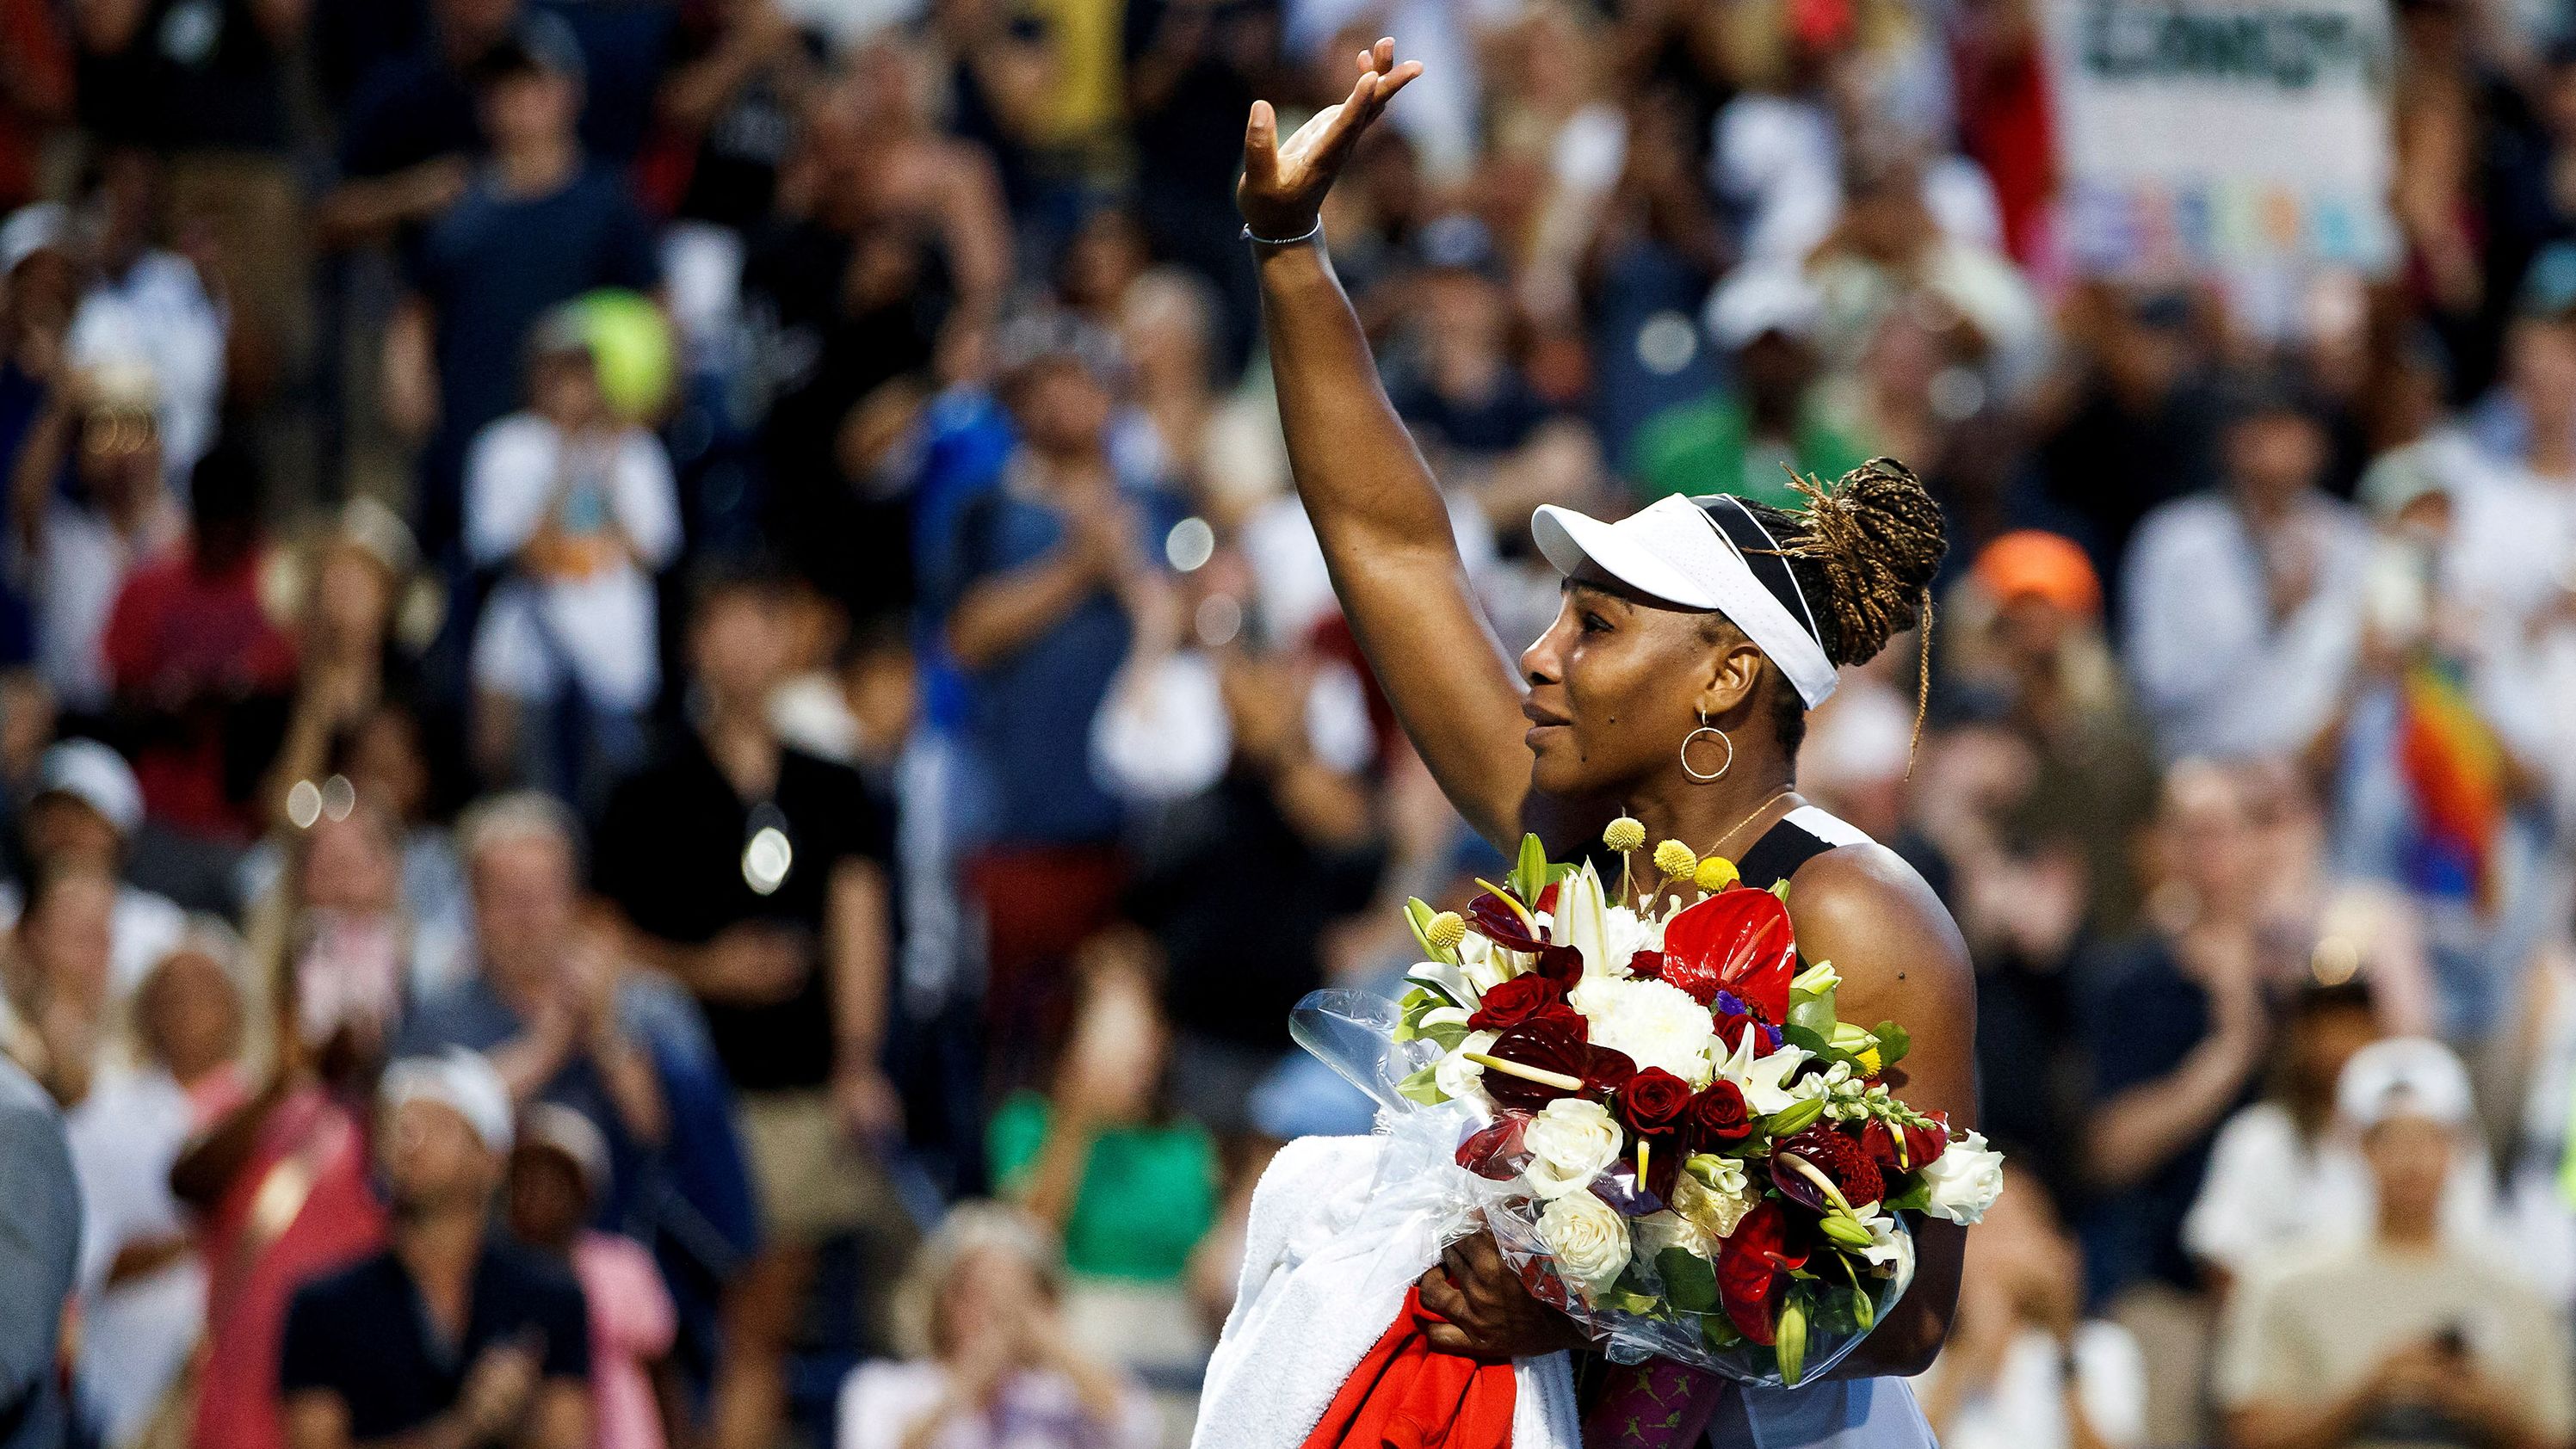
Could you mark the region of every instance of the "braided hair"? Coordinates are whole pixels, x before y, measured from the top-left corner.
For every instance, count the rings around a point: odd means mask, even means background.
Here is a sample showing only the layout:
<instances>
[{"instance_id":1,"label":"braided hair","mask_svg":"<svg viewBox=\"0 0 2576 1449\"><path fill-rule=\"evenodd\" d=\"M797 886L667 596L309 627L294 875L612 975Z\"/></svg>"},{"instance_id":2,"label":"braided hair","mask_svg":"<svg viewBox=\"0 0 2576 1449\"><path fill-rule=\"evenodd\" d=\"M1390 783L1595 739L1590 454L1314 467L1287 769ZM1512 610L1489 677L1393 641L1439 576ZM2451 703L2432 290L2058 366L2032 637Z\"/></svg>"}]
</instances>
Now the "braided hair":
<instances>
[{"instance_id":1,"label":"braided hair","mask_svg":"<svg viewBox=\"0 0 2576 1449\"><path fill-rule=\"evenodd\" d=\"M1929 587L1948 549L1941 508L1911 469L1893 458L1875 458L1851 470L1833 485L1793 476L1792 487L1807 500L1805 508L1787 510L1756 502L1747 505L1778 538L1800 589L1813 604L1826 655L1837 665L1859 665L1877 656L1893 638L1923 623L1925 632L1918 710L1928 699ZM1803 739L1805 710L1795 690L1781 689L1775 723L1782 746L1793 753Z\"/></svg>"}]
</instances>

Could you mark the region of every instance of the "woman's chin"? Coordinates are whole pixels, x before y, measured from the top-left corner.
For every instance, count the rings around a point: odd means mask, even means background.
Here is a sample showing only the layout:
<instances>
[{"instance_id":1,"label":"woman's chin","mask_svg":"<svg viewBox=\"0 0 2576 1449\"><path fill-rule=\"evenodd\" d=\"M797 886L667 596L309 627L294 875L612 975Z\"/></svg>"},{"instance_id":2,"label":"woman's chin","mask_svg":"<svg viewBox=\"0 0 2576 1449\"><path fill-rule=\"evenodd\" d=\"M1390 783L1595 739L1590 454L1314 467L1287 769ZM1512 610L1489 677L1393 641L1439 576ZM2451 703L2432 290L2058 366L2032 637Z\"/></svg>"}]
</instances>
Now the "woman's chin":
<instances>
[{"instance_id":1,"label":"woman's chin","mask_svg":"<svg viewBox=\"0 0 2576 1449\"><path fill-rule=\"evenodd\" d=\"M1575 797L1590 793L1602 783L1592 778L1595 772L1588 769L1584 755L1565 729L1556 728L1531 733L1561 738L1536 739L1531 742L1533 755L1532 786L1537 792L1558 797Z\"/></svg>"}]
</instances>

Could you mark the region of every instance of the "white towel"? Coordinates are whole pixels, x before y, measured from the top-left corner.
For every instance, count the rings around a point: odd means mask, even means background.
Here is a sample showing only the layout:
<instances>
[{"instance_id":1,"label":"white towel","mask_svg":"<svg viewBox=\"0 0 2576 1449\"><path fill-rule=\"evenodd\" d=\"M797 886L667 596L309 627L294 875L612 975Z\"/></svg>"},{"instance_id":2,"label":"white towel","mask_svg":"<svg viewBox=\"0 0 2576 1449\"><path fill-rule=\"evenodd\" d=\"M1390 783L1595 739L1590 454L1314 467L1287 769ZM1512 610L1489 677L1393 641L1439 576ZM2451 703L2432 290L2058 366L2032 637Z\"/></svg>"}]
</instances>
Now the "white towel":
<instances>
[{"instance_id":1,"label":"white towel","mask_svg":"<svg viewBox=\"0 0 2576 1449\"><path fill-rule=\"evenodd\" d=\"M1394 1320L1410 1284L1434 1263L1445 1243L1470 1228L1476 1201L1498 1189L1448 1161L1458 1133L1435 1129L1427 1111L1398 1119L1397 1136L1300 1139L1283 1148L1263 1175L1252 1202L1238 1296L1208 1367L1192 1449L1299 1449L1347 1378ZM1515 1362L1514 1449L1579 1449L1580 1431L1568 1355L1557 1353Z\"/></svg>"}]
</instances>

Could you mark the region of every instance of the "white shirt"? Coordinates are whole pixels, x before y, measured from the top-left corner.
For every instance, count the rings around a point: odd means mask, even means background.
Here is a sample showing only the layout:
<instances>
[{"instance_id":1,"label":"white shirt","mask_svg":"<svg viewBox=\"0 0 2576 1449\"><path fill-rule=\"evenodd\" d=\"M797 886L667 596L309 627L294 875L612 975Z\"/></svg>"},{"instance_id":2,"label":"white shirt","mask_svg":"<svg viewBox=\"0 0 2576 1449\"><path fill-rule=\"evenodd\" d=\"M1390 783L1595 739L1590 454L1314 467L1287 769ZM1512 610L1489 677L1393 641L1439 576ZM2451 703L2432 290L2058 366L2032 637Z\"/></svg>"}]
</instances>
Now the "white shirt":
<instances>
[{"instance_id":1,"label":"white shirt","mask_svg":"<svg viewBox=\"0 0 2576 1449\"><path fill-rule=\"evenodd\" d=\"M1072 1382L1058 1373L1034 1370L1017 1373L1004 1384L989 1417L951 1420L929 1443L929 1449L1153 1449L1160 1441L1160 1424L1150 1400L1132 1385L1126 1386L1116 1423L1096 1430L1083 1414ZM837 1449L900 1449L914 1425L925 1416L941 1410L949 1398L946 1372L937 1363L876 1361L860 1365L845 1382L840 1399Z\"/></svg>"},{"instance_id":2,"label":"white shirt","mask_svg":"<svg viewBox=\"0 0 2576 1449\"><path fill-rule=\"evenodd\" d=\"M2237 758L2291 753L2303 747L2335 717L2357 659L2370 535L2348 508L2320 495L2299 504L2272 546L2305 553L2316 585L2291 616L2274 626L2264 558L2233 501L2212 493L2163 504L2145 518L2128 552L2121 654L2167 759L2196 755Z\"/></svg>"},{"instance_id":3,"label":"white shirt","mask_svg":"<svg viewBox=\"0 0 2576 1449\"><path fill-rule=\"evenodd\" d=\"M67 352L77 366L117 358L142 357L150 362L160 398L156 410L167 479L184 495L190 470L211 446L217 431L224 380L228 314L208 293L193 262L163 250L141 255L122 277L101 276L83 297L67 335Z\"/></svg>"},{"instance_id":4,"label":"white shirt","mask_svg":"<svg viewBox=\"0 0 2576 1449\"><path fill-rule=\"evenodd\" d=\"M615 522L646 567L622 557L585 576L534 579L516 573L493 592L475 640L473 670L477 685L524 701L553 697L567 665L592 705L622 712L643 709L659 689L656 609L651 575L673 557L681 542L676 491L667 457L651 434L631 428L610 436L595 449L568 450L564 433L542 417L521 412L492 423L477 437L468 460L464 519L467 545L476 564L502 566L534 537L551 510L595 508L591 526ZM567 485L567 469L582 473Z\"/></svg>"},{"instance_id":5,"label":"white shirt","mask_svg":"<svg viewBox=\"0 0 2576 1449\"><path fill-rule=\"evenodd\" d=\"M1962 1397L1941 1439L1945 1449L2068 1449L2075 1439L2065 1411L2066 1360L2071 1358L2076 1395L2088 1426L2112 1449L2128 1449L2145 1439L2146 1378L2143 1357L2134 1336L2119 1324L2098 1320L2081 1323L2063 1354L2056 1338L2045 1330L2027 1327L2007 1346L1993 1382ZM1931 1384L1952 1367L1941 1359L1916 1382Z\"/></svg>"},{"instance_id":6,"label":"white shirt","mask_svg":"<svg viewBox=\"0 0 2576 1449\"><path fill-rule=\"evenodd\" d=\"M203 1329L207 1282L202 1261L191 1252L145 1278L106 1288L107 1273L121 1248L175 1236L186 1228L182 1213L168 1186L168 1173L195 1126L189 1098L166 1072L156 1069L105 1076L67 1116L66 1128L84 1207L78 1290L83 1322L75 1377L80 1398L100 1419L106 1444L128 1443L145 1425L186 1361Z\"/></svg>"},{"instance_id":7,"label":"white shirt","mask_svg":"<svg viewBox=\"0 0 2576 1449\"><path fill-rule=\"evenodd\" d=\"M187 927L186 912L168 897L119 882L111 909L110 926L110 986L112 999L120 1005L129 1000L146 975L180 944ZM0 932L14 927L22 910L23 894L18 881L0 882Z\"/></svg>"},{"instance_id":8,"label":"white shirt","mask_svg":"<svg viewBox=\"0 0 2576 1449\"><path fill-rule=\"evenodd\" d=\"M2292 1248L2362 1241L2376 1224L2376 1190L2358 1147L2344 1131L2332 1130L2315 1143L2304 1140L2286 1107L2262 1101L2239 1111L2222 1126L2214 1142L2203 1184L2181 1228L2182 1243L2195 1257L2219 1264L2240 1278ZM2493 1222L2496 1189L2483 1142L2464 1144L2445 1189L2440 1211L2444 1230L2465 1247L2482 1243Z\"/></svg>"},{"instance_id":9,"label":"white shirt","mask_svg":"<svg viewBox=\"0 0 2576 1449\"><path fill-rule=\"evenodd\" d=\"M35 650L38 669L66 708L78 711L100 711L110 702L111 684L102 648L105 627L129 570L177 535L176 518L168 509L156 507L133 536L121 535L104 513L55 495L48 498L39 552L32 562L30 595L35 607Z\"/></svg>"}]
</instances>

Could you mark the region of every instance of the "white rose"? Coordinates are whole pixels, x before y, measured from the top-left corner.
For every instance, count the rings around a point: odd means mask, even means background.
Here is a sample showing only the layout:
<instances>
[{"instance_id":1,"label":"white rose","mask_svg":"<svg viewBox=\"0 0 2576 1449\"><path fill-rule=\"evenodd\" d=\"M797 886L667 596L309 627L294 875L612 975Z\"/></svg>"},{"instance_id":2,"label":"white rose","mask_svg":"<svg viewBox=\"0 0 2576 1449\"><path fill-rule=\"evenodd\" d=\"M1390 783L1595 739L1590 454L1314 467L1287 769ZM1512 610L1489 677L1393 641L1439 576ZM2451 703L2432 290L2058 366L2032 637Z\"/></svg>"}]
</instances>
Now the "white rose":
<instances>
[{"instance_id":1,"label":"white rose","mask_svg":"<svg viewBox=\"0 0 2576 1449\"><path fill-rule=\"evenodd\" d=\"M2002 1153L1988 1149L1981 1134L1971 1130L1963 1138L1951 1141L1941 1156L1920 1171L1928 1192L1927 1213L1963 1225L1976 1224L2003 1191Z\"/></svg>"},{"instance_id":2,"label":"white rose","mask_svg":"<svg viewBox=\"0 0 2576 1449\"><path fill-rule=\"evenodd\" d=\"M1562 1278L1592 1299L1608 1289L1625 1269L1631 1253L1627 1221L1615 1210L1590 1193L1572 1193L1549 1201L1536 1223L1537 1236L1553 1258Z\"/></svg>"},{"instance_id":3,"label":"white rose","mask_svg":"<svg viewBox=\"0 0 2576 1449\"><path fill-rule=\"evenodd\" d=\"M1523 1141L1533 1158L1522 1173L1534 1196L1551 1200L1583 1189L1622 1155L1623 1131L1600 1103L1574 1098L1560 1098L1548 1103L1526 1126Z\"/></svg>"},{"instance_id":4,"label":"white rose","mask_svg":"<svg viewBox=\"0 0 2576 1449\"><path fill-rule=\"evenodd\" d=\"M1698 1088L1709 1084L1713 1070L1709 1052L1717 1041L1710 1012L1682 989L1661 981L1616 977L1588 972L1569 998L1572 1004L1590 1020L1589 1042L1625 1053L1639 1070L1658 1067Z\"/></svg>"},{"instance_id":5,"label":"white rose","mask_svg":"<svg viewBox=\"0 0 2576 1449\"><path fill-rule=\"evenodd\" d=\"M1439 1060L1434 1069L1433 1080L1435 1086L1449 1099L1487 1106L1489 1100L1482 1086L1483 1066L1467 1059L1467 1053L1488 1053L1498 1038L1495 1032L1477 1031L1468 1033L1457 1048Z\"/></svg>"}]
</instances>

